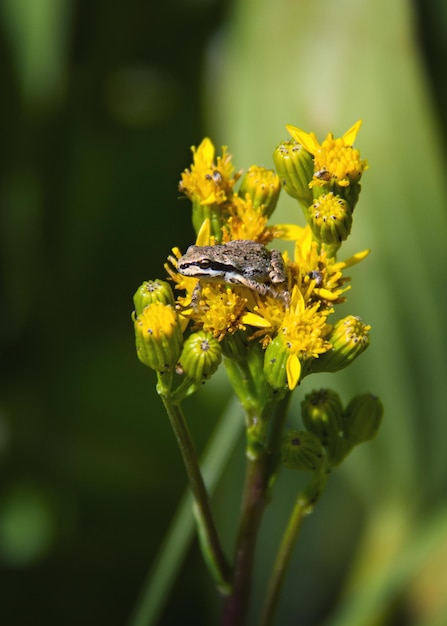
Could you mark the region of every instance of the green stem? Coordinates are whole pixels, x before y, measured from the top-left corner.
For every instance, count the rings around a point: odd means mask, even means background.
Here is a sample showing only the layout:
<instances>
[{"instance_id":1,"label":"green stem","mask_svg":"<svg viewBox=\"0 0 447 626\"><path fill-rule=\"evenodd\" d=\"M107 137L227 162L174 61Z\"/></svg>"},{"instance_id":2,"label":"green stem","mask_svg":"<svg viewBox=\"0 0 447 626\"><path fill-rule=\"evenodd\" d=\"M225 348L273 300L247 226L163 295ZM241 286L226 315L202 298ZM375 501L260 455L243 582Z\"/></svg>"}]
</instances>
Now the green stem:
<instances>
[{"instance_id":1,"label":"green stem","mask_svg":"<svg viewBox=\"0 0 447 626\"><path fill-rule=\"evenodd\" d=\"M232 593L226 598L224 602L221 626L243 626L248 610L251 590L254 559L257 539L263 514L269 500L270 482L272 472L276 466L272 462L272 450L265 448L259 448L257 456L253 456L251 447L248 441L247 452L247 460L245 484L242 502L241 513L235 552L232 587ZM273 420L273 427L274 436L270 438L270 442L278 443L280 428L284 423L289 397L287 396L281 400L277 406Z\"/></svg>"},{"instance_id":2,"label":"green stem","mask_svg":"<svg viewBox=\"0 0 447 626\"><path fill-rule=\"evenodd\" d=\"M232 586L233 590L224 603L221 626L243 626L247 612L251 588L252 574L256 542L263 512L267 501L268 471L268 456L265 451L259 457L252 459L247 459L247 464L245 484L242 506L242 510L237 539Z\"/></svg>"},{"instance_id":3,"label":"green stem","mask_svg":"<svg viewBox=\"0 0 447 626\"><path fill-rule=\"evenodd\" d=\"M194 511L196 518L202 550L218 587L222 594L228 594L230 589L230 569L222 548L218 535L211 509L208 495L200 468L196 451L182 410L179 404L174 402L165 388L159 384L158 390L168 415L182 455L194 501Z\"/></svg>"},{"instance_id":4,"label":"green stem","mask_svg":"<svg viewBox=\"0 0 447 626\"><path fill-rule=\"evenodd\" d=\"M279 548L268 587L260 624L260 626L272 626L274 615L278 604L280 593L284 579L293 551L300 528L304 517L312 512L314 506L324 489L327 481L327 474L324 470L314 474L307 487L298 495Z\"/></svg>"}]
</instances>

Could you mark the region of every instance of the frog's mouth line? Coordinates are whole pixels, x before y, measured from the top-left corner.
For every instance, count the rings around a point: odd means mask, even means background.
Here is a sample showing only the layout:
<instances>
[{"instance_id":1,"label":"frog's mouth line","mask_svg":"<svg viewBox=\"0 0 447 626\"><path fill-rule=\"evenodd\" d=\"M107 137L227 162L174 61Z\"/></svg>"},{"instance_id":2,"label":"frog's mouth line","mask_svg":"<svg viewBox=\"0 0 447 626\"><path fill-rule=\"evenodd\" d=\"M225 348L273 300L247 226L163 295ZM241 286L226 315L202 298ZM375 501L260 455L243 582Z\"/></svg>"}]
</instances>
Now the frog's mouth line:
<instances>
[{"instance_id":1,"label":"frog's mouth line","mask_svg":"<svg viewBox=\"0 0 447 626\"><path fill-rule=\"evenodd\" d=\"M209 265L202 268L196 262L190 263L185 262L178 266L180 273L192 267L198 271L193 275L197 276L201 276L200 272L201 268L207 271L202 275L205 277L212 274L221 276L226 273L227 273L235 270L232 267L224 264L213 261L213 269Z\"/></svg>"}]
</instances>

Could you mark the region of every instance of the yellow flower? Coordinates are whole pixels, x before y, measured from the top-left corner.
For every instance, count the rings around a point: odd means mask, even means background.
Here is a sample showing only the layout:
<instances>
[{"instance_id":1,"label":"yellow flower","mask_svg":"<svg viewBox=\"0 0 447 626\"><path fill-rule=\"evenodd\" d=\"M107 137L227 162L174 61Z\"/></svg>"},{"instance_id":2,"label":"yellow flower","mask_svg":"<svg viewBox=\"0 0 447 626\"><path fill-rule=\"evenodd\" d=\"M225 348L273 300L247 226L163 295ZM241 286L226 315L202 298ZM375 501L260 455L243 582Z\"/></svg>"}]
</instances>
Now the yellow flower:
<instances>
[{"instance_id":1,"label":"yellow flower","mask_svg":"<svg viewBox=\"0 0 447 626\"><path fill-rule=\"evenodd\" d=\"M285 344L289 352L286 367L287 378L289 389L294 389L300 378L302 361L312 357L316 358L331 348L331 344L325 339L331 330L331 326L326 323L327 317L332 310L319 311L319 303L306 309L304 299L299 289L295 287L292 294L292 300L290 308L286 310L280 332L283 336Z\"/></svg>"},{"instance_id":2,"label":"yellow flower","mask_svg":"<svg viewBox=\"0 0 447 626\"><path fill-rule=\"evenodd\" d=\"M302 368L309 359L316 359L321 354L331 349L331 344L326 339L332 327L325 322L332 309L319 310L319 302L308 308L299 289L296 285L292 292L291 305L283 314L281 325L276 335L268 345L265 353L264 372L270 385L278 389L286 387L293 391L302 376Z\"/></svg>"},{"instance_id":3,"label":"yellow flower","mask_svg":"<svg viewBox=\"0 0 447 626\"><path fill-rule=\"evenodd\" d=\"M246 306L247 300L237 293L225 285L213 285L209 284L202 287L199 303L197 307L189 312L190 317L205 331L209 332L220 341L224 338L227 333L233 334L239 330L245 330L245 325L242 319Z\"/></svg>"},{"instance_id":4,"label":"yellow flower","mask_svg":"<svg viewBox=\"0 0 447 626\"><path fill-rule=\"evenodd\" d=\"M180 354L183 341L180 323L178 316L173 306L159 302L154 302L145 308L138 316L134 312L133 316L137 353L138 357L142 363L158 371L166 371L174 367Z\"/></svg>"},{"instance_id":5,"label":"yellow flower","mask_svg":"<svg viewBox=\"0 0 447 626\"><path fill-rule=\"evenodd\" d=\"M242 320L247 325L259 329L249 336L251 340L255 339L259 337L263 337L262 344L264 348L268 345L271 340L273 335L277 332L283 322L284 316L284 305L282 301L276 298L269 296L264 297L257 297L254 305L249 312L245 313Z\"/></svg>"},{"instance_id":6,"label":"yellow flower","mask_svg":"<svg viewBox=\"0 0 447 626\"><path fill-rule=\"evenodd\" d=\"M210 139L206 137L197 149L192 146L193 158L193 163L190 170L186 169L182 174L179 189L188 197L199 202L202 206L226 203L233 192L233 187L240 174L238 173L233 177L234 168L231 162L231 156L227 152L226 146L222 147L222 156L218 157L215 163L215 148Z\"/></svg>"},{"instance_id":7,"label":"yellow flower","mask_svg":"<svg viewBox=\"0 0 447 626\"><path fill-rule=\"evenodd\" d=\"M312 239L312 233L309 226L303 229L300 237L296 239L294 261L289 264L293 277L294 283L298 285L303 295L305 302L320 302L321 306L330 306L346 301L343 295L350 287L346 283L351 279L343 276L342 270L361 261L369 252L368 250L358 253L346 261L337 261L334 257L330 257L324 249L319 249L318 243Z\"/></svg>"},{"instance_id":8,"label":"yellow flower","mask_svg":"<svg viewBox=\"0 0 447 626\"><path fill-rule=\"evenodd\" d=\"M254 206L252 198L247 195L245 199L238 196L234 195L230 204L227 208L229 216L223 234L223 241L226 242L232 240L250 240L265 244L271 241L275 235L272 227L267 227L268 217L262 213L259 209Z\"/></svg>"},{"instance_id":9,"label":"yellow flower","mask_svg":"<svg viewBox=\"0 0 447 626\"><path fill-rule=\"evenodd\" d=\"M361 119L340 138L334 138L333 134L329 133L324 141L320 145L314 132L309 133L288 124L287 129L293 138L314 156L314 176L310 186L323 186L328 182L335 182L341 187L347 187L352 183L358 182L363 172L367 167L366 160L361 160L359 151L352 147L361 125Z\"/></svg>"}]
</instances>

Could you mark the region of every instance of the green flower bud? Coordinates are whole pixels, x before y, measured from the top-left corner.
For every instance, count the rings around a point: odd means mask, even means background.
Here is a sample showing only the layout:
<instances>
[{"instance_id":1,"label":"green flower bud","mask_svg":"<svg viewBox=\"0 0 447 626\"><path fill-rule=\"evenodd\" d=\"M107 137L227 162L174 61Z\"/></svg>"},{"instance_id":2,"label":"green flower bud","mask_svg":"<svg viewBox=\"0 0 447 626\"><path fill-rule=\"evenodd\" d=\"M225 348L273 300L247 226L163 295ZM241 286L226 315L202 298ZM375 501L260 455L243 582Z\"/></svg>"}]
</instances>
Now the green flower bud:
<instances>
[{"instance_id":1,"label":"green flower bud","mask_svg":"<svg viewBox=\"0 0 447 626\"><path fill-rule=\"evenodd\" d=\"M195 381L200 382L207 380L215 373L221 361L222 355L221 345L217 339L210 333L204 331L200 331L190 335L183 345L183 349L179 361L179 366L181 370L186 376Z\"/></svg>"},{"instance_id":2,"label":"green flower bud","mask_svg":"<svg viewBox=\"0 0 447 626\"><path fill-rule=\"evenodd\" d=\"M226 333L225 337L220 342L222 350L223 356L235 361L243 361L247 359L248 352L250 345L246 332L242 331L238 331L237 333Z\"/></svg>"},{"instance_id":3,"label":"green flower bud","mask_svg":"<svg viewBox=\"0 0 447 626\"><path fill-rule=\"evenodd\" d=\"M254 209L262 208L262 213L270 217L275 209L281 188L281 184L279 176L272 170L259 166L253 165L248 169L241 182L239 192L239 196L244 199L247 193L252 200Z\"/></svg>"},{"instance_id":4,"label":"green flower bud","mask_svg":"<svg viewBox=\"0 0 447 626\"><path fill-rule=\"evenodd\" d=\"M379 398L369 393L356 396L352 399L346 408L344 414L344 428L347 436L352 446L370 440L377 432L383 416L383 406Z\"/></svg>"},{"instance_id":5,"label":"green flower bud","mask_svg":"<svg viewBox=\"0 0 447 626\"><path fill-rule=\"evenodd\" d=\"M155 302L160 302L164 304L168 304L174 306L175 301L171 287L168 283L157 279L154 281L144 281L135 293L133 298L135 309L137 316L143 311L145 307Z\"/></svg>"},{"instance_id":6,"label":"green flower bud","mask_svg":"<svg viewBox=\"0 0 447 626\"><path fill-rule=\"evenodd\" d=\"M349 205L353 210L357 204L361 189L361 185L357 182L352 181L349 186L345 186L335 185L334 189L335 193L347 201Z\"/></svg>"},{"instance_id":7,"label":"green flower bud","mask_svg":"<svg viewBox=\"0 0 447 626\"><path fill-rule=\"evenodd\" d=\"M329 389L321 389L307 394L301 404L302 415L303 423L307 430L311 432L319 438L323 445L327 445L327 441L333 432L338 432L342 427L343 406L340 398L337 393Z\"/></svg>"},{"instance_id":8,"label":"green flower bud","mask_svg":"<svg viewBox=\"0 0 447 626\"><path fill-rule=\"evenodd\" d=\"M326 194L322 194L309 206L307 220L312 231L317 241L327 244L339 246L342 241L346 240L350 232L352 223L352 211L348 203L339 196L335 196L332 192Z\"/></svg>"},{"instance_id":9,"label":"green flower bud","mask_svg":"<svg viewBox=\"0 0 447 626\"><path fill-rule=\"evenodd\" d=\"M214 204L204 205L198 200L194 199L192 203L192 221L196 234L198 234L205 220L209 220L210 228L210 233L219 243L222 239L222 228L226 223L228 216L226 209L221 205Z\"/></svg>"},{"instance_id":10,"label":"green flower bud","mask_svg":"<svg viewBox=\"0 0 447 626\"><path fill-rule=\"evenodd\" d=\"M273 158L277 172L281 180L283 187L288 194L299 201L304 207L308 207L313 201L313 194L308 185L312 180L314 169L314 163L312 155L307 151L298 143L293 139L279 143L273 154Z\"/></svg>"},{"instance_id":11,"label":"green flower bud","mask_svg":"<svg viewBox=\"0 0 447 626\"><path fill-rule=\"evenodd\" d=\"M281 459L286 468L308 471L315 471L321 466L324 456L323 448L318 438L309 432L292 430L286 433L281 446Z\"/></svg>"},{"instance_id":12,"label":"green flower bud","mask_svg":"<svg viewBox=\"0 0 447 626\"><path fill-rule=\"evenodd\" d=\"M343 429L343 407L340 399L337 393L329 389L322 389L306 395L301 405L303 423L307 430L315 435L326 449L327 455L330 460L332 466L338 464L346 455L350 448L349 444L345 437Z\"/></svg>"},{"instance_id":13,"label":"green flower bud","mask_svg":"<svg viewBox=\"0 0 447 626\"><path fill-rule=\"evenodd\" d=\"M157 302L147 305L138 317L134 311L132 316L134 323L137 355L142 363L155 370L160 372L172 370L176 364L182 348L183 340L179 318L173 306Z\"/></svg>"},{"instance_id":14,"label":"green flower bud","mask_svg":"<svg viewBox=\"0 0 447 626\"><path fill-rule=\"evenodd\" d=\"M265 350L264 361L264 374L269 385L275 389L287 389L287 371L286 367L290 352L285 344L284 339L282 335L277 335L269 344Z\"/></svg>"},{"instance_id":15,"label":"green flower bud","mask_svg":"<svg viewBox=\"0 0 447 626\"><path fill-rule=\"evenodd\" d=\"M370 343L369 334L370 326L363 323L359 317L350 315L336 322L327 340L332 344L332 349L324 353L312 361L310 365L311 372L315 373L324 372L335 372L344 368L364 352Z\"/></svg>"}]
</instances>

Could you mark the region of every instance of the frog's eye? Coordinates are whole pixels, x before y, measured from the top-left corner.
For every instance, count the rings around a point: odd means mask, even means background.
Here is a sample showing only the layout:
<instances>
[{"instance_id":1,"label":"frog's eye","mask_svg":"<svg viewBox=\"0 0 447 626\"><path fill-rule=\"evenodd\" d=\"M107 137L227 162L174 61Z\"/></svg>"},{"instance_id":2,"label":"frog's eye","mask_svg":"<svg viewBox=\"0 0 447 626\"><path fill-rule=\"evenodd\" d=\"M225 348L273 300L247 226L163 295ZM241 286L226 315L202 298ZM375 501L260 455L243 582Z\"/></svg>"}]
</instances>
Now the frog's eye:
<instances>
[{"instance_id":1,"label":"frog's eye","mask_svg":"<svg viewBox=\"0 0 447 626\"><path fill-rule=\"evenodd\" d=\"M208 269L211 265L210 261L205 259L198 261L198 265L203 269Z\"/></svg>"}]
</instances>

